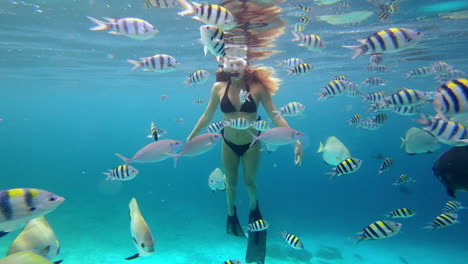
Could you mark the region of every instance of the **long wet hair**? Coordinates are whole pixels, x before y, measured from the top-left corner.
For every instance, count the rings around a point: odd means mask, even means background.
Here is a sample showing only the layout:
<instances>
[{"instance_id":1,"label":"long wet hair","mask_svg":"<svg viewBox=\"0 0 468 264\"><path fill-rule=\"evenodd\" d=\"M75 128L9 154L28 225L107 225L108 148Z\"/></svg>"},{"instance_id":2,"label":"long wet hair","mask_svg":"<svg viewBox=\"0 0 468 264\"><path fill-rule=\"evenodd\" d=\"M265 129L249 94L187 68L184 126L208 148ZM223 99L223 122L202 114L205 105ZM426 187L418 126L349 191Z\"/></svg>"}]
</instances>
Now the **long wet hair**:
<instances>
[{"instance_id":1,"label":"long wet hair","mask_svg":"<svg viewBox=\"0 0 468 264\"><path fill-rule=\"evenodd\" d=\"M257 67L249 67L245 69L244 81L248 83L258 83L268 91L270 95L274 95L279 88L281 80L275 76L276 74L274 69L270 67L259 66ZM229 81L230 77L223 69L218 69L216 72L216 82L224 82Z\"/></svg>"}]
</instances>

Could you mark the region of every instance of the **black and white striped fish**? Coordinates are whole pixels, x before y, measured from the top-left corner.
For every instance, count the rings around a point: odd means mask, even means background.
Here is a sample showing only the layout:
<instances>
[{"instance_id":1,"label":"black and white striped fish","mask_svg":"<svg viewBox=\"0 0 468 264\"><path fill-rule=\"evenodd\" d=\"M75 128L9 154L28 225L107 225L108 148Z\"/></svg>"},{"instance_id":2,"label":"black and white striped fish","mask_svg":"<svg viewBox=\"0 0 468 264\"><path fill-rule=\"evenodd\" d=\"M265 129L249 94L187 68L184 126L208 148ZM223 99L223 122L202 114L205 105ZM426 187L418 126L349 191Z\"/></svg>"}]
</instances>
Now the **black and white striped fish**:
<instances>
[{"instance_id":1,"label":"black and white striped fish","mask_svg":"<svg viewBox=\"0 0 468 264\"><path fill-rule=\"evenodd\" d=\"M297 75L302 75L308 73L310 73L313 69L314 68L311 64L307 63L304 63L300 64L291 69L288 69L286 70L289 76L290 75L294 74Z\"/></svg>"},{"instance_id":2,"label":"black and white striped fish","mask_svg":"<svg viewBox=\"0 0 468 264\"><path fill-rule=\"evenodd\" d=\"M352 108L352 105L348 104L344 106L344 111L346 112L350 112L348 111L352 110L353 106Z\"/></svg>"},{"instance_id":3,"label":"black and white striped fish","mask_svg":"<svg viewBox=\"0 0 468 264\"><path fill-rule=\"evenodd\" d=\"M205 25L200 27L201 42L204 46L204 51L205 57L208 53L208 51L215 56L223 57L226 55L225 46L224 32L219 27L212 25Z\"/></svg>"},{"instance_id":4,"label":"black and white striped fish","mask_svg":"<svg viewBox=\"0 0 468 264\"><path fill-rule=\"evenodd\" d=\"M301 241L298 237L292 234L285 232L281 232L281 235L288 245L290 245L292 248L300 250L304 249L303 243Z\"/></svg>"},{"instance_id":5,"label":"black and white striped fish","mask_svg":"<svg viewBox=\"0 0 468 264\"><path fill-rule=\"evenodd\" d=\"M296 23L289 25L289 28L294 32L303 32L306 28L307 24L305 23Z\"/></svg>"},{"instance_id":6,"label":"black and white striped fish","mask_svg":"<svg viewBox=\"0 0 468 264\"><path fill-rule=\"evenodd\" d=\"M434 103L434 108L437 112L441 118L445 119L459 115L463 115L468 113L468 79L456 79L447 82L439 86L435 95Z\"/></svg>"},{"instance_id":7,"label":"black and white striped fish","mask_svg":"<svg viewBox=\"0 0 468 264\"><path fill-rule=\"evenodd\" d=\"M222 119L221 121L215 122L210 124L207 129L208 133L213 133L217 134L221 132L221 131L224 127L224 122Z\"/></svg>"},{"instance_id":8,"label":"black and white striped fish","mask_svg":"<svg viewBox=\"0 0 468 264\"><path fill-rule=\"evenodd\" d=\"M374 71L379 73L383 73L391 71L389 70L391 69L387 66L381 64L377 65L371 64L367 66L367 69L370 71Z\"/></svg>"},{"instance_id":9,"label":"black and white striped fish","mask_svg":"<svg viewBox=\"0 0 468 264\"><path fill-rule=\"evenodd\" d=\"M454 213L462 209L466 209L466 208L462 206L461 202L457 201L448 201L445 205L443 209L442 208L443 212L448 213Z\"/></svg>"},{"instance_id":10,"label":"black and white striped fish","mask_svg":"<svg viewBox=\"0 0 468 264\"><path fill-rule=\"evenodd\" d=\"M269 123L267 121L263 120L256 120L258 121L253 121L251 127L252 127L259 131L266 131L270 129L271 129L271 127Z\"/></svg>"},{"instance_id":11,"label":"black and white striped fish","mask_svg":"<svg viewBox=\"0 0 468 264\"><path fill-rule=\"evenodd\" d=\"M380 77L369 77L362 83L368 86L378 86L385 85L386 83L386 81Z\"/></svg>"},{"instance_id":12,"label":"black and white striped fish","mask_svg":"<svg viewBox=\"0 0 468 264\"><path fill-rule=\"evenodd\" d=\"M453 146L464 146L468 145L468 130L461 124L457 122L451 121L445 121L442 119L438 119L430 120L422 113L422 119L416 121L419 123L427 126L422 128L438 139L442 143Z\"/></svg>"},{"instance_id":13,"label":"black and white striped fish","mask_svg":"<svg viewBox=\"0 0 468 264\"><path fill-rule=\"evenodd\" d=\"M222 263L223 264L240 264L243 262L239 260L228 260Z\"/></svg>"},{"instance_id":14,"label":"black and white striped fish","mask_svg":"<svg viewBox=\"0 0 468 264\"><path fill-rule=\"evenodd\" d=\"M345 48L351 49L356 51L352 57L353 59L357 58L360 54L368 54L393 53L402 51L413 47L421 40L424 35L420 32L408 29L402 28L390 28L375 33L367 37L357 40L362 44L355 46L342 46Z\"/></svg>"},{"instance_id":15,"label":"black and white striped fish","mask_svg":"<svg viewBox=\"0 0 468 264\"><path fill-rule=\"evenodd\" d=\"M305 62L302 59L298 58L290 58L285 60L279 61L275 61L279 64L276 66L281 66L289 68L293 68L300 64L302 64Z\"/></svg>"},{"instance_id":16,"label":"black and white striped fish","mask_svg":"<svg viewBox=\"0 0 468 264\"><path fill-rule=\"evenodd\" d=\"M107 176L106 180L111 180L128 181L133 179L138 175L139 171L135 168L129 165L121 165L107 171L102 173Z\"/></svg>"},{"instance_id":17,"label":"black and white striped fish","mask_svg":"<svg viewBox=\"0 0 468 264\"><path fill-rule=\"evenodd\" d=\"M249 224L247 230L250 232L256 232L265 230L269 227L269 223L266 221L262 219L260 219L254 222Z\"/></svg>"},{"instance_id":18,"label":"black and white striped fish","mask_svg":"<svg viewBox=\"0 0 468 264\"><path fill-rule=\"evenodd\" d=\"M447 227L457 223L459 223L458 218L458 214L450 213L443 213L438 216L433 220L431 225L426 226L423 228L434 230L440 228Z\"/></svg>"},{"instance_id":19,"label":"black and white striped fish","mask_svg":"<svg viewBox=\"0 0 468 264\"><path fill-rule=\"evenodd\" d=\"M395 107L391 107L391 111L399 115L406 116L410 116L415 115L419 113L421 108L419 104L418 106L409 106Z\"/></svg>"},{"instance_id":20,"label":"black and white striped fish","mask_svg":"<svg viewBox=\"0 0 468 264\"><path fill-rule=\"evenodd\" d=\"M147 40L153 38L159 31L152 25L146 21L136 18L120 18L116 19L103 17L109 22L102 21L88 16L88 20L89 19L97 24L97 25L89 29L93 31L107 30L111 30L107 33L114 35L126 36L134 39L141 40Z\"/></svg>"},{"instance_id":21,"label":"black and white striped fish","mask_svg":"<svg viewBox=\"0 0 468 264\"><path fill-rule=\"evenodd\" d=\"M337 80L342 81L349 81L346 76L342 75L338 75L334 77L333 78L331 81Z\"/></svg>"},{"instance_id":22,"label":"black and white striped fish","mask_svg":"<svg viewBox=\"0 0 468 264\"><path fill-rule=\"evenodd\" d=\"M148 138L152 138L155 140L153 141L158 141L160 137L164 136L167 132L166 130L157 128L154 122L152 120L151 125L151 130L150 128L151 133L146 137Z\"/></svg>"},{"instance_id":23,"label":"black and white striped fish","mask_svg":"<svg viewBox=\"0 0 468 264\"><path fill-rule=\"evenodd\" d=\"M313 21L307 16L302 16L298 18L298 21L302 23L310 23Z\"/></svg>"},{"instance_id":24,"label":"black and white striped fish","mask_svg":"<svg viewBox=\"0 0 468 264\"><path fill-rule=\"evenodd\" d=\"M205 100L200 98L199 99L195 99L193 102L193 104L197 104L200 105L205 103Z\"/></svg>"},{"instance_id":25,"label":"black and white striped fish","mask_svg":"<svg viewBox=\"0 0 468 264\"><path fill-rule=\"evenodd\" d=\"M360 114L357 114L353 115L353 117L347 121L349 125L350 126L359 124L361 121L361 116Z\"/></svg>"},{"instance_id":26,"label":"black and white striped fish","mask_svg":"<svg viewBox=\"0 0 468 264\"><path fill-rule=\"evenodd\" d=\"M301 10L305 12L307 12L311 11L311 7L303 5L304 4L296 4L296 8L297 7Z\"/></svg>"},{"instance_id":27,"label":"black and white striped fish","mask_svg":"<svg viewBox=\"0 0 468 264\"><path fill-rule=\"evenodd\" d=\"M385 158L381 165L379 171L378 169L378 174L380 174L387 171L393 166L393 162L392 159L387 157L388 158Z\"/></svg>"},{"instance_id":28,"label":"black and white striped fish","mask_svg":"<svg viewBox=\"0 0 468 264\"><path fill-rule=\"evenodd\" d=\"M178 13L178 15L182 16L189 15L196 15L192 17L192 18L205 24L210 25L214 25L218 27L223 30L228 30L234 28L236 25L236 21L232 13L222 6L213 4L201 4L194 2L189 3L189 1L185 0L178 0L185 10Z\"/></svg>"},{"instance_id":29,"label":"black and white striped fish","mask_svg":"<svg viewBox=\"0 0 468 264\"><path fill-rule=\"evenodd\" d=\"M442 61L439 61L432 64L431 67L433 73L438 73L447 72L453 69L453 67L447 63Z\"/></svg>"},{"instance_id":30,"label":"black and white striped fish","mask_svg":"<svg viewBox=\"0 0 468 264\"><path fill-rule=\"evenodd\" d=\"M272 112L276 114L275 118L279 117L280 116L297 116L301 114L302 114L305 109L305 106L298 102L291 102L286 105L282 107L278 110L275 110Z\"/></svg>"},{"instance_id":31,"label":"black and white striped fish","mask_svg":"<svg viewBox=\"0 0 468 264\"><path fill-rule=\"evenodd\" d=\"M441 83L447 82L451 80L462 78L468 75L464 72L459 70L450 70L450 71L438 73L434 79L436 82Z\"/></svg>"},{"instance_id":32,"label":"black and white striped fish","mask_svg":"<svg viewBox=\"0 0 468 264\"><path fill-rule=\"evenodd\" d=\"M356 127L368 130L376 130L380 128L380 125L374 123L370 118L359 123Z\"/></svg>"},{"instance_id":33,"label":"black and white striped fish","mask_svg":"<svg viewBox=\"0 0 468 264\"><path fill-rule=\"evenodd\" d=\"M64 198L44 190L29 188L18 188L16 189L0 190L0 237L2 237L10 232L20 228L26 224L30 220L45 215L54 210L65 200Z\"/></svg>"},{"instance_id":34,"label":"black and white striped fish","mask_svg":"<svg viewBox=\"0 0 468 264\"><path fill-rule=\"evenodd\" d=\"M400 208L386 214L385 216L388 218L406 218L413 217L416 213L416 211L412 209L404 208Z\"/></svg>"},{"instance_id":35,"label":"black and white striped fish","mask_svg":"<svg viewBox=\"0 0 468 264\"><path fill-rule=\"evenodd\" d=\"M367 226L360 232L356 238L358 239L355 244L365 240L376 240L391 237L399 233L400 230L403 224L390 221L377 221Z\"/></svg>"},{"instance_id":36,"label":"black and white striped fish","mask_svg":"<svg viewBox=\"0 0 468 264\"><path fill-rule=\"evenodd\" d=\"M175 70L176 66L180 64L174 57L164 54L156 54L156 55L149 57L140 58L141 61L127 60L127 61L135 66L131 69L132 71L143 67L145 67L143 71L155 72L159 72L163 73L167 72L171 72Z\"/></svg>"},{"instance_id":37,"label":"black and white striped fish","mask_svg":"<svg viewBox=\"0 0 468 264\"><path fill-rule=\"evenodd\" d=\"M380 54L374 54L370 56L370 64L377 65L381 64L383 61L384 60L382 55Z\"/></svg>"},{"instance_id":38,"label":"black and white striped fish","mask_svg":"<svg viewBox=\"0 0 468 264\"><path fill-rule=\"evenodd\" d=\"M428 76L432 74L433 74L431 67L419 67L421 68L417 68L413 70L412 70L405 75L405 79L417 77L423 77Z\"/></svg>"},{"instance_id":39,"label":"black and white striped fish","mask_svg":"<svg viewBox=\"0 0 468 264\"><path fill-rule=\"evenodd\" d=\"M291 31L294 37L293 42L297 41L302 42L297 46L305 47L310 50L313 51L321 51L326 48L326 44L320 36L313 34L305 34L298 32Z\"/></svg>"},{"instance_id":40,"label":"black and white striped fish","mask_svg":"<svg viewBox=\"0 0 468 264\"><path fill-rule=\"evenodd\" d=\"M143 3L145 8L174 8L178 6L178 4L177 0L147 0Z\"/></svg>"},{"instance_id":41,"label":"black and white striped fish","mask_svg":"<svg viewBox=\"0 0 468 264\"><path fill-rule=\"evenodd\" d=\"M250 121L244 118L235 118L237 119L232 119L229 121L224 121L223 125L226 127L228 126L236 129L243 130L250 128L252 124L251 123Z\"/></svg>"},{"instance_id":42,"label":"black and white striped fish","mask_svg":"<svg viewBox=\"0 0 468 264\"><path fill-rule=\"evenodd\" d=\"M330 82L323 88L321 93L319 93L320 96L317 101L321 102L329 98L341 95L345 92L347 91L354 86L351 82L347 81L346 81L335 80Z\"/></svg>"},{"instance_id":43,"label":"black and white striped fish","mask_svg":"<svg viewBox=\"0 0 468 264\"><path fill-rule=\"evenodd\" d=\"M209 74L210 73L204 70L198 70L194 72L186 79L186 80L184 83L186 87L191 86L199 85L204 83L208 80Z\"/></svg>"},{"instance_id":44,"label":"black and white striped fish","mask_svg":"<svg viewBox=\"0 0 468 264\"><path fill-rule=\"evenodd\" d=\"M384 104L388 105L392 107L408 106L419 105L424 103L428 100L431 99L431 94L417 90L411 89L401 89L400 91L396 92L391 95L387 97L386 97L384 101L381 101L382 104Z\"/></svg>"},{"instance_id":45,"label":"black and white striped fish","mask_svg":"<svg viewBox=\"0 0 468 264\"><path fill-rule=\"evenodd\" d=\"M333 168L333 170L334 171L326 173L331 175L330 179L333 179L334 177L352 173L358 170L362 164L362 160L355 158L349 158L344 160L337 165L337 167Z\"/></svg>"},{"instance_id":46,"label":"black and white striped fish","mask_svg":"<svg viewBox=\"0 0 468 264\"><path fill-rule=\"evenodd\" d=\"M371 102L376 103L384 100L385 98L385 93L383 92L372 92L374 93L370 93L364 96L362 96L363 100L361 101L366 102Z\"/></svg>"},{"instance_id":47,"label":"black and white striped fish","mask_svg":"<svg viewBox=\"0 0 468 264\"><path fill-rule=\"evenodd\" d=\"M415 183L416 181L412 178L407 175L407 174L403 174L399 176L399 178L391 185L399 186L397 185L408 184Z\"/></svg>"},{"instance_id":48,"label":"black and white striped fish","mask_svg":"<svg viewBox=\"0 0 468 264\"><path fill-rule=\"evenodd\" d=\"M379 125L383 125L388 118L388 116L384 113L380 113L376 115L371 118L372 122Z\"/></svg>"}]
</instances>

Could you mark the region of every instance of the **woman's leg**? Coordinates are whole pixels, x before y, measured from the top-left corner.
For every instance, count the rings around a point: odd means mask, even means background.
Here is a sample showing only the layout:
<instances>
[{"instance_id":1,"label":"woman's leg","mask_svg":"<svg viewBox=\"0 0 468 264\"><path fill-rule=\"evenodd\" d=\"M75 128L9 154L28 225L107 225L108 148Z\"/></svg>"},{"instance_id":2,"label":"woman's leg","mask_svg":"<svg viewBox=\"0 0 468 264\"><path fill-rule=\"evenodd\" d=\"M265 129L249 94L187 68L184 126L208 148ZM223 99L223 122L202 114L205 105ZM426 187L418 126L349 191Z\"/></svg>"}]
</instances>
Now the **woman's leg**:
<instances>
[{"instance_id":1,"label":"woman's leg","mask_svg":"<svg viewBox=\"0 0 468 264\"><path fill-rule=\"evenodd\" d=\"M222 160L224 168L226 180L226 194L228 213L230 216L234 215L234 208L236 195L236 191L238 182L238 169L240 158L223 140L222 147Z\"/></svg>"},{"instance_id":2,"label":"woman's leg","mask_svg":"<svg viewBox=\"0 0 468 264\"><path fill-rule=\"evenodd\" d=\"M253 146L246 151L242 158L243 164L243 168L244 182L247 188L248 193L250 202L250 209L252 210L256 209L257 203L256 183L256 179L257 169L260 161L261 155L260 149L261 145L259 142Z\"/></svg>"}]
</instances>

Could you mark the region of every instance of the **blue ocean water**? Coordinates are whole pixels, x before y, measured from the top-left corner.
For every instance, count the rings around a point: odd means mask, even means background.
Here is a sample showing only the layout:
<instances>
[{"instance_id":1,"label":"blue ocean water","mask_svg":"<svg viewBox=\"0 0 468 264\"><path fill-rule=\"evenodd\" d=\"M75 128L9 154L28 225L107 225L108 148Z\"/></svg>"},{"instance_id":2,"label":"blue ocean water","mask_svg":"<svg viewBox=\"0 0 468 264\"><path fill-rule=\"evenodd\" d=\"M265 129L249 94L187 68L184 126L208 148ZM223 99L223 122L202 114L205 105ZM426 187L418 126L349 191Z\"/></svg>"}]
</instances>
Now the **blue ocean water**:
<instances>
[{"instance_id":1,"label":"blue ocean water","mask_svg":"<svg viewBox=\"0 0 468 264\"><path fill-rule=\"evenodd\" d=\"M100 173L121 164L114 152L129 157L152 140L146 138L152 120L169 132L165 137L185 141L206 106L191 103L198 98L208 100L217 64L211 56L204 56L202 46L198 43L200 22L177 15L178 9L145 9L141 1L84 1L4 1L0 5L0 63L1 77L0 112L0 147L1 189L20 188L41 188L65 197L67 201L46 217L62 244L60 256L67 263L125 263L124 258L136 253L129 231L128 201L135 196L156 240L156 254L138 259L132 263L220 263L229 259L244 259L247 240L231 237L225 233L226 216L225 193L210 191L207 184L208 175L217 167L222 168L219 146L202 156L182 159L175 170L171 160L150 164L135 164L141 173L130 182L110 182ZM290 126L304 133L304 161L301 167L294 166L293 147L286 146L271 154L264 153L257 176L258 196L263 216L270 221L266 263L350 263L391 264L401 263L400 256L412 264L465 263L468 256L466 219L468 210L459 212L461 224L431 232L421 228L432 221L449 198L442 184L432 175L432 162L451 147L445 145L435 153L409 156L400 147L400 139L410 127L420 127L412 119L390 113L388 122L379 130L371 131L349 127L346 121L355 113L367 114L367 105L357 98L339 97L318 104L316 94L336 75L344 74L356 84L371 76L380 76L389 81L389 88L405 87L427 91L434 91L438 85L432 77L404 80L404 74L417 67L428 66L437 61L445 61L459 70L468 72L466 19L455 20L439 18L437 9L445 13L467 9L465 1L402 1L398 12L387 21L379 22L377 18L378 9L366 1L350 0L352 10L370 10L375 14L359 25L337 27L315 21L307 27L306 32L320 35L327 43L327 48L321 53L307 51L293 43L291 34L285 33L277 42L280 53L260 63L275 67L275 61L297 56L314 65L314 72L301 76L289 76L279 67L276 71L283 81L281 88L273 98L278 108L294 100L307 106L304 118L286 118ZM358 44L357 39L388 27L404 27L421 31L426 35L410 57L397 53L385 57L385 64L391 68L391 72L380 74L367 71L368 55L351 60L352 52L340 46ZM85 17L137 17L153 23L160 32L154 39L143 41L87 30L94 24ZM320 141L324 142L330 136L337 136L363 164L359 171L330 181L326 173L331 169L316 152ZM402 231L395 237L377 241L366 241L354 246L355 234L390 211L402 207L417 209L416 217L396 221L403 223ZM173 55L181 64L174 72L161 74L130 70L131 66L126 60L149 56L158 53ZM212 72L208 83L186 89L182 83L188 75L199 68ZM237 206L241 224L247 225L249 201L241 181L238 189ZM391 184L403 172L417 180L410 194L401 193ZM289 247L278 233L285 230L299 236L305 245L305 251L297 251ZM394 165L389 172L376 176L382 160L375 159L376 153L393 158ZM0 239L0 250L6 250L20 229ZM327 257L319 252L331 247L342 254ZM322 15L330 12L327 6L318 6L305 1ZM467 193L458 193L458 200L468 205ZM423 112L434 114L432 106L427 104ZM350 112L343 111L346 104L354 106ZM167 94L168 100L160 101L161 94ZM213 120L222 119L219 110ZM262 107L259 114L267 117ZM183 117L183 123L175 122Z\"/></svg>"}]
</instances>

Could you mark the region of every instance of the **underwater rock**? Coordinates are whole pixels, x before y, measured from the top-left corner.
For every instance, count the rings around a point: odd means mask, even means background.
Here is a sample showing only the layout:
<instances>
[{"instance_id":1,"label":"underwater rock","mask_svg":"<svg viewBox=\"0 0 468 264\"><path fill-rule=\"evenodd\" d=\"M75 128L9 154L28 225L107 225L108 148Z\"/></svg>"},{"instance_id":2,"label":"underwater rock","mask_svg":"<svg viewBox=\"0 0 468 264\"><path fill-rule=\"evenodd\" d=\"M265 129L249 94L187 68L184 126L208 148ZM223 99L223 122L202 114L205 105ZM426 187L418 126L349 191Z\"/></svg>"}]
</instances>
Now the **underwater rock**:
<instances>
[{"instance_id":1,"label":"underwater rock","mask_svg":"<svg viewBox=\"0 0 468 264\"><path fill-rule=\"evenodd\" d=\"M468 146L464 146L462 147L454 147L450 150L444 153L435 161L432 169L434 174L446 187L447 192L450 196L455 197L455 191L468 191Z\"/></svg>"},{"instance_id":2,"label":"underwater rock","mask_svg":"<svg viewBox=\"0 0 468 264\"><path fill-rule=\"evenodd\" d=\"M322 245L318 251L316 252L315 256L322 259L329 260L339 260L343 259L343 257L341 252L339 249Z\"/></svg>"}]
</instances>

